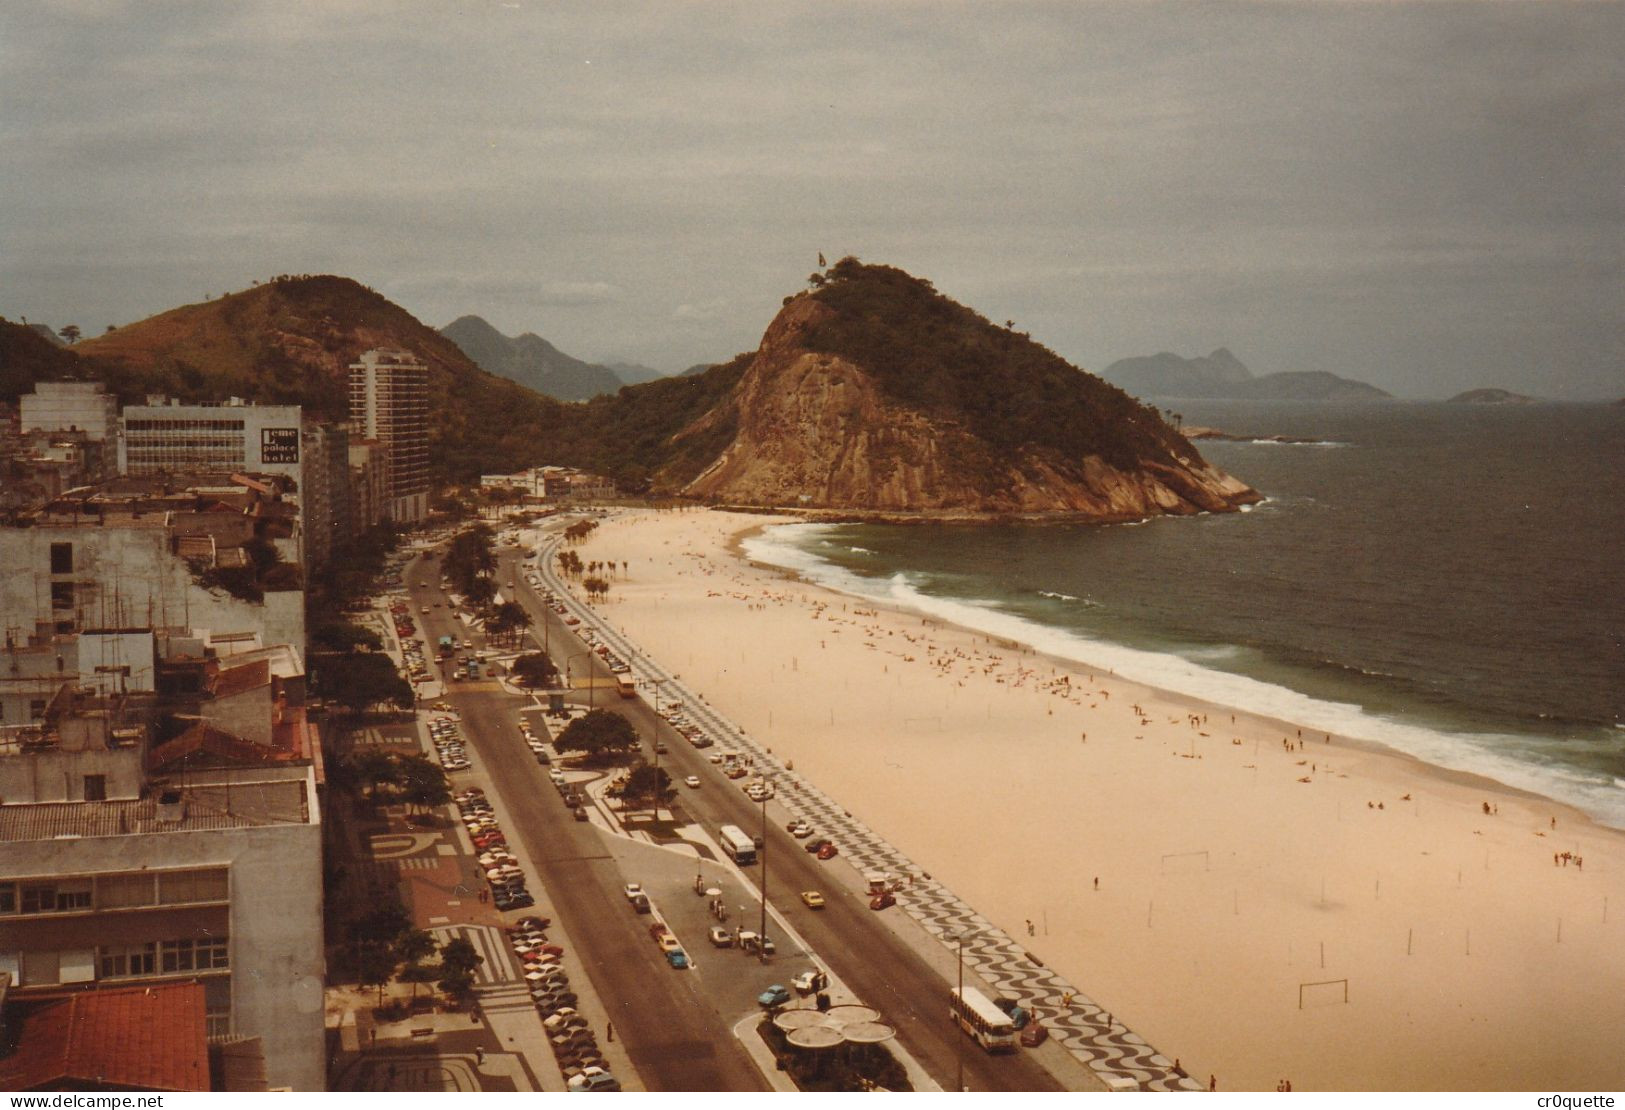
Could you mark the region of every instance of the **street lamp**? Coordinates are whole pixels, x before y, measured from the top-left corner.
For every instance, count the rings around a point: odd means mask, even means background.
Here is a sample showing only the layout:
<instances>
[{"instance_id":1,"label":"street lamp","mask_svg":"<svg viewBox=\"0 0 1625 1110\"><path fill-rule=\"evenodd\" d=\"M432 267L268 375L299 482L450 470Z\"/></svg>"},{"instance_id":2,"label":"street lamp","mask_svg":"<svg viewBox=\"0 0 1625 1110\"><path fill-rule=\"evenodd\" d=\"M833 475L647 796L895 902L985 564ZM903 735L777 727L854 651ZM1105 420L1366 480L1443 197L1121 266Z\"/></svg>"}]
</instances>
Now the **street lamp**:
<instances>
[{"instance_id":1,"label":"street lamp","mask_svg":"<svg viewBox=\"0 0 1625 1110\"><path fill-rule=\"evenodd\" d=\"M963 1029L956 1029L956 1091L963 1092L965 1088L963 1078L963 1043L965 1035ZM964 932L956 934L958 970L958 1005L963 1005L964 992L963 979L963 952ZM950 1007L957 1015L958 1011Z\"/></svg>"},{"instance_id":2,"label":"street lamp","mask_svg":"<svg viewBox=\"0 0 1625 1110\"><path fill-rule=\"evenodd\" d=\"M759 962L767 963L767 943L768 939L766 926L768 897L767 824L766 813L766 794L764 790L761 800L761 837L760 860L762 868L761 881L761 920L759 934Z\"/></svg>"},{"instance_id":3,"label":"street lamp","mask_svg":"<svg viewBox=\"0 0 1625 1110\"><path fill-rule=\"evenodd\" d=\"M587 677L589 685L589 708L594 707L596 683L591 674L591 658L593 654L590 650L567 655L566 668L567 682L570 678L573 661L577 658L586 658L590 661L587 669Z\"/></svg>"}]
</instances>

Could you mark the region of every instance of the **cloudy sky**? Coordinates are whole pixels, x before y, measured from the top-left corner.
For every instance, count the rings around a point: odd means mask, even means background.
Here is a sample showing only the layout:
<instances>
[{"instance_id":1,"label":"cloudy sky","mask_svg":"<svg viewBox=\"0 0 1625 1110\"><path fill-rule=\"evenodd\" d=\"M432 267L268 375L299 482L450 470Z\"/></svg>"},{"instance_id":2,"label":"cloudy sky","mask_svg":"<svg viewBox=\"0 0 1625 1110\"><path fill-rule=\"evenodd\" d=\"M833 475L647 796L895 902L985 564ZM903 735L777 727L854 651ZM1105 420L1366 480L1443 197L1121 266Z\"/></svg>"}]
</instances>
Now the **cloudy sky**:
<instances>
[{"instance_id":1,"label":"cloudy sky","mask_svg":"<svg viewBox=\"0 0 1625 1110\"><path fill-rule=\"evenodd\" d=\"M15 1L0 8L0 315L83 327L88 334L282 272L340 272L373 286L434 327L474 312L510 334L532 329L578 357L637 361L668 371L753 348L784 295L799 289L821 253L899 265L997 321L1007 319L1085 369L1165 349L1192 356L1226 345L1257 372L1323 370L1370 381L1403 396L1439 396L1483 384L1572 399L1625 395L1625 4L947 2L566 3L552 0Z\"/></svg>"}]
</instances>

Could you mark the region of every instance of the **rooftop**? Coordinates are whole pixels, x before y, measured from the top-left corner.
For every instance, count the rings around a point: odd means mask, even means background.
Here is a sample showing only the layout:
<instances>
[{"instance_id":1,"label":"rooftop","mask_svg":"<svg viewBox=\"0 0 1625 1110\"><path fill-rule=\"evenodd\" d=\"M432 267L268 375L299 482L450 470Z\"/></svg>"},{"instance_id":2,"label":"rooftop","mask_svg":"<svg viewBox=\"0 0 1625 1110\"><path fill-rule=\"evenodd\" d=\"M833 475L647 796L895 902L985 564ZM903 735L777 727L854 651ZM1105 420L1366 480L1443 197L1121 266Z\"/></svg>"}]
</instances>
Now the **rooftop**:
<instances>
[{"instance_id":1,"label":"rooftop","mask_svg":"<svg viewBox=\"0 0 1625 1110\"><path fill-rule=\"evenodd\" d=\"M101 837L311 824L312 810L304 779L289 781L255 781L227 784L192 785L180 790L181 803L166 807L155 795L137 800L0 805L0 843L72 838Z\"/></svg>"},{"instance_id":2,"label":"rooftop","mask_svg":"<svg viewBox=\"0 0 1625 1110\"><path fill-rule=\"evenodd\" d=\"M85 991L39 1005L22 1018L14 1054L0 1061L0 1089L19 1091L54 1089L138 1089L168 1091L209 1091L210 1083L204 987L195 981Z\"/></svg>"}]
</instances>

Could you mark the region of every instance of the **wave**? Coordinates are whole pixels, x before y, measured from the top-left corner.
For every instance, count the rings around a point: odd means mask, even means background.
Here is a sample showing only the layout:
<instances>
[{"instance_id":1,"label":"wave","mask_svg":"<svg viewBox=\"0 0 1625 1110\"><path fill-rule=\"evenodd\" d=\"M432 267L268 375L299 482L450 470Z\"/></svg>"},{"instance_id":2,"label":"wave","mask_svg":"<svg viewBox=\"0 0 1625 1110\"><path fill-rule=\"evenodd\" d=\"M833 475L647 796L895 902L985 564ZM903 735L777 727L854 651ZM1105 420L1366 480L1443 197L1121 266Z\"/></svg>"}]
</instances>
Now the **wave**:
<instances>
[{"instance_id":1,"label":"wave","mask_svg":"<svg viewBox=\"0 0 1625 1110\"><path fill-rule=\"evenodd\" d=\"M866 600L887 603L1142 684L1301 726L1307 730L1371 741L1440 767L1474 774L1576 806L1607 825L1625 829L1625 797L1612 775L1592 774L1556 763L1534 748L1530 737L1498 733L1448 732L1372 713L1357 705L1321 699L1249 676L1206 666L1185 655L1147 650L1045 625L1002 610L993 599L950 599L922 591L906 571L883 577L862 577L804 550L802 544L839 525L793 524L774 526L743 542L749 558L789 570L817 585ZM1213 649L1196 649L1190 655L1221 658Z\"/></svg>"},{"instance_id":2,"label":"wave","mask_svg":"<svg viewBox=\"0 0 1625 1110\"><path fill-rule=\"evenodd\" d=\"M1285 440L1268 438L1233 441L1246 445L1292 447L1337 448L1348 446L1345 442L1333 441Z\"/></svg>"},{"instance_id":3,"label":"wave","mask_svg":"<svg viewBox=\"0 0 1625 1110\"><path fill-rule=\"evenodd\" d=\"M1045 590L1038 590L1037 593L1042 596L1054 599L1073 602L1081 600L1077 596L1064 593Z\"/></svg>"}]
</instances>

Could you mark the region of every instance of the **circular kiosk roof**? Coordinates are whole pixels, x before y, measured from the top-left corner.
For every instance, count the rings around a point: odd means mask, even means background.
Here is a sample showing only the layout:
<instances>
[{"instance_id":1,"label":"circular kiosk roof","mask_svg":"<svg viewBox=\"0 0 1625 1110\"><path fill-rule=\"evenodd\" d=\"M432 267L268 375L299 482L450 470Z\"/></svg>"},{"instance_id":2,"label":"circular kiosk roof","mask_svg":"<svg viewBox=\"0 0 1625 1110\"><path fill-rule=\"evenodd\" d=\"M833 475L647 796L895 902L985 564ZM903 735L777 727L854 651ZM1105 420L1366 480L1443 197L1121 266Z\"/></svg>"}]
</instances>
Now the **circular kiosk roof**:
<instances>
[{"instance_id":1,"label":"circular kiosk roof","mask_svg":"<svg viewBox=\"0 0 1625 1110\"><path fill-rule=\"evenodd\" d=\"M793 1030L786 1034L786 1039L790 1044L802 1049L824 1049L831 1048L843 1043L844 1038L840 1031L824 1026L815 1025Z\"/></svg>"},{"instance_id":2,"label":"circular kiosk roof","mask_svg":"<svg viewBox=\"0 0 1625 1110\"><path fill-rule=\"evenodd\" d=\"M830 1007L824 1014L829 1024L840 1027L854 1024L879 1021L880 1013L871 1007L855 1004L843 1004Z\"/></svg>"},{"instance_id":3,"label":"circular kiosk roof","mask_svg":"<svg viewBox=\"0 0 1625 1110\"><path fill-rule=\"evenodd\" d=\"M894 1038L896 1034L894 1027L878 1022L857 1022L842 1027L841 1034L847 1042L859 1044L877 1044Z\"/></svg>"},{"instance_id":4,"label":"circular kiosk roof","mask_svg":"<svg viewBox=\"0 0 1625 1110\"><path fill-rule=\"evenodd\" d=\"M773 1017L773 1024L787 1034L796 1030L812 1028L835 1028L834 1023L827 1020L824 1014L815 1010L800 1008L784 1009Z\"/></svg>"}]
</instances>

